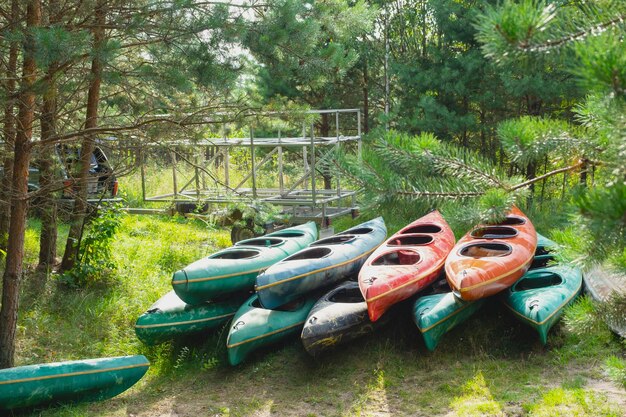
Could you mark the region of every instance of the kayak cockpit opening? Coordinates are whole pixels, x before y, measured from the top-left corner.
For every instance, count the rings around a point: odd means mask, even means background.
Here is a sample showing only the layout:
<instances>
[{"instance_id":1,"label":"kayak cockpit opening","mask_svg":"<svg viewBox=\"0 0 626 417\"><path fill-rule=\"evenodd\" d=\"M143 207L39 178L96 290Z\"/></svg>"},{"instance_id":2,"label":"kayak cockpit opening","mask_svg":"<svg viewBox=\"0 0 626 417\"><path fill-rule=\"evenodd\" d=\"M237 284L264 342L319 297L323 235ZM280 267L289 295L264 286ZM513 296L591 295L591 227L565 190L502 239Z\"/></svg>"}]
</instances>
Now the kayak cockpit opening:
<instances>
[{"instance_id":1,"label":"kayak cockpit opening","mask_svg":"<svg viewBox=\"0 0 626 417\"><path fill-rule=\"evenodd\" d=\"M363 295L358 287L351 287L347 288L342 288L337 291L329 297L329 301L336 303L359 303L364 302Z\"/></svg>"},{"instance_id":2,"label":"kayak cockpit opening","mask_svg":"<svg viewBox=\"0 0 626 417\"><path fill-rule=\"evenodd\" d=\"M548 287L562 284L563 280L561 276L557 274L551 272L543 271L544 272L529 273L515 284L512 290L514 292L519 291L523 291Z\"/></svg>"},{"instance_id":3,"label":"kayak cockpit opening","mask_svg":"<svg viewBox=\"0 0 626 417\"><path fill-rule=\"evenodd\" d=\"M425 245L429 244L433 242L433 237L428 235L408 235L406 236L401 236L394 238L387 243L390 246L408 246Z\"/></svg>"},{"instance_id":4,"label":"kayak cockpit opening","mask_svg":"<svg viewBox=\"0 0 626 417\"><path fill-rule=\"evenodd\" d=\"M487 226L474 229L470 234L473 238L494 239L502 239L514 237L518 235L518 231L512 227L508 226Z\"/></svg>"},{"instance_id":5,"label":"kayak cockpit opening","mask_svg":"<svg viewBox=\"0 0 626 417\"><path fill-rule=\"evenodd\" d=\"M521 217L514 216L508 215L510 216L506 216L505 220L497 224L500 225L509 226L522 225L526 223L525 219Z\"/></svg>"},{"instance_id":6,"label":"kayak cockpit opening","mask_svg":"<svg viewBox=\"0 0 626 417\"><path fill-rule=\"evenodd\" d=\"M333 236L319 240L315 242L310 245L311 247L316 246L331 245L348 243L355 240L355 236L347 235L344 235L340 236Z\"/></svg>"},{"instance_id":7,"label":"kayak cockpit opening","mask_svg":"<svg viewBox=\"0 0 626 417\"><path fill-rule=\"evenodd\" d=\"M299 231L289 231L285 230L287 231L282 231L276 232L271 234L271 237L282 238L293 238L300 237L304 236L304 233Z\"/></svg>"},{"instance_id":8,"label":"kayak cockpit opening","mask_svg":"<svg viewBox=\"0 0 626 417\"><path fill-rule=\"evenodd\" d=\"M533 260L529 269L534 269L543 268L554 262L555 262L555 258L552 256L548 254L549 255L543 255L535 256Z\"/></svg>"},{"instance_id":9,"label":"kayak cockpit opening","mask_svg":"<svg viewBox=\"0 0 626 417\"><path fill-rule=\"evenodd\" d=\"M470 257L476 258L489 257L496 257L509 255L512 251L512 248L508 245L500 243L477 243L464 246L460 251L460 255Z\"/></svg>"},{"instance_id":10,"label":"kayak cockpit opening","mask_svg":"<svg viewBox=\"0 0 626 417\"><path fill-rule=\"evenodd\" d=\"M289 312L296 311L302 307L304 303L304 299L301 298L296 300L291 301L281 306L273 308L270 310L279 311L287 311ZM262 306L258 297L256 297L250 304L251 307L263 309L265 308Z\"/></svg>"},{"instance_id":11,"label":"kayak cockpit opening","mask_svg":"<svg viewBox=\"0 0 626 417\"><path fill-rule=\"evenodd\" d=\"M552 252L550 249L543 246L537 246L536 250L535 251L535 256L541 256L550 254Z\"/></svg>"},{"instance_id":12,"label":"kayak cockpit opening","mask_svg":"<svg viewBox=\"0 0 626 417\"><path fill-rule=\"evenodd\" d=\"M259 255L259 253L257 250L249 249L245 249L241 248L243 249L238 249L221 252L209 257L211 259L246 259L255 257Z\"/></svg>"},{"instance_id":13,"label":"kayak cockpit opening","mask_svg":"<svg viewBox=\"0 0 626 417\"><path fill-rule=\"evenodd\" d=\"M314 247L316 248L311 248L303 250L290 257L286 258L285 261L303 260L310 259L319 259L327 256L333 251L329 248L323 247Z\"/></svg>"},{"instance_id":14,"label":"kayak cockpit opening","mask_svg":"<svg viewBox=\"0 0 626 417\"><path fill-rule=\"evenodd\" d=\"M372 260L372 265L378 266L381 265L413 265L419 262L421 258L419 253L413 251L405 250L399 250L390 252L380 256L373 261Z\"/></svg>"},{"instance_id":15,"label":"kayak cockpit opening","mask_svg":"<svg viewBox=\"0 0 626 417\"><path fill-rule=\"evenodd\" d=\"M236 243L236 246L248 246L269 247L273 247L278 246L284 243L283 239L272 237L260 237L258 238L248 239Z\"/></svg>"},{"instance_id":16,"label":"kayak cockpit opening","mask_svg":"<svg viewBox=\"0 0 626 417\"><path fill-rule=\"evenodd\" d=\"M418 225L411 227L410 227L402 231L401 230L401 234L407 234L430 233L438 233L442 231L442 229L440 226L433 224L420 224L422 225Z\"/></svg>"},{"instance_id":17,"label":"kayak cockpit opening","mask_svg":"<svg viewBox=\"0 0 626 417\"><path fill-rule=\"evenodd\" d=\"M356 228L347 230L343 232L339 233L339 235L361 235L370 233L374 230L373 229L368 227L363 227L359 228Z\"/></svg>"}]
</instances>

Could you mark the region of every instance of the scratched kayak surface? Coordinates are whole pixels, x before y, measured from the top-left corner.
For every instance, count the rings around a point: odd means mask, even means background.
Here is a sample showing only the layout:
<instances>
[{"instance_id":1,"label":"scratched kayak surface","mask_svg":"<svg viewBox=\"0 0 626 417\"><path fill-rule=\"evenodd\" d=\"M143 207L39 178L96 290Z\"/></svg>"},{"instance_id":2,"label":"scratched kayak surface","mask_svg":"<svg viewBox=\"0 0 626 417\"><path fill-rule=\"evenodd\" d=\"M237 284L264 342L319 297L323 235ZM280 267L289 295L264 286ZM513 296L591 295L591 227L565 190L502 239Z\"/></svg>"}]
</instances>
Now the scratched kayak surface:
<instances>
[{"instance_id":1,"label":"scratched kayak surface","mask_svg":"<svg viewBox=\"0 0 626 417\"><path fill-rule=\"evenodd\" d=\"M450 253L445 264L446 277L450 286L457 296L466 301L470 301L491 296L506 289L515 283L528 270L533 259L537 244L537 234L531 222L515 205L502 223L491 225L479 225L464 236L459 241Z\"/></svg>"},{"instance_id":2,"label":"scratched kayak surface","mask_svg":"<svg viewBox=\"0 0 626 417\"><path fill-rule=\"evenodd\" d=\"M289 336L300 333L307 316L318 298L310 297L297 300L286 305L280 309L272 310L263 308L258 301L258 295L254 293L239 309L233 318L227 340L228 362L234 366L244 361L250 353L262 347L276 343Z\"/></svg>"},{"instance_id":3,"label":"scratched kayak surface","mask_svg":"<svg viewBox=\"0 0 626 417\"><path fill-rule=\"evenodd\" d=\"M445 220L438 211L433 211L404 227L385 242L369 256L359 273L358 280L361 291L367 304L368 312L371 321L375 322L393 305L410 297L433 283L439 275L444 265L447 256L454 246L455 242L454 234Z\"/></svg>"},{"instance_id":4,"label":"scratched kayak surface","mask_svg":"<svg viewBox=\"0 0 626 417\"><path fill-rule=\"evenodd\" d=\"M293 255L273 265L257 277L255 288L258 294L261 305L267 308L275 308L306 294L321 288L330 286L351 276L356 275L368 256L383 242L386 236L386 226L381 216L337 234L317 241Z\"/></svg>"},{"instance_id":5,"label":"scratched kayak surface","mask_svg":"<svg viewBox=\"0 0 626 417\"><path fill-rule=\"evenodd\" d=\"M317 356L338 346L372 333L379 327L387 323L392 313L386 313L378 322L371 322L368 316L367 306L360 291L358 283L353 281L349 281L340 284L320 298L311 310L304 325L301 335L301 339L306 351L313 356Z\"/></svg>"},{"instance_id":6,"label":"scratched kayak surface","mask_svg":"<svg viewBox=\"0 0 626 417\"><path fill-rule=\"evenodd\" d=\"M6 410L28 408L47 405L89 401L97 401L113 397L123 392L132 386L143 377L150 365L147 359L142 355L126 356L72 361L23 366L0 370L0 410Z\"/></svg>"},{"instance_id":7,"label":"scratched kayak surface","mask_svg":"<svg viewBox=\"0 0 626 417\"><path fill-rule=\"evenodd\" d=\"M196 305L190 305L181 300L173 290L163 296L138 318L135 324L135 331L138 339L147 345L155 345L180 336L201 332L216 328L227 322L232 318L247 296L238 295L223 301L204 302Z\"/></svg>"},{"instance_id":8,"label":"scratched kayak surface","mask_svg":"<svg viewBox=\"0 0 626 417\"><path fill-rule=\"evenodd\" d=\"M530 270L511 287L502 294L502 301L514 314L521 321L535 329L539 334L541 343L545 345L547 341L547 336L550 329L560 318L566 306L576 298L582 289L583 281L582 271L574 266L553 264L554 259L550 253L550 248L554 248L557 244L542 236L538 235L538 247Z\"/></svg>"},{"instance_id":9,"label":"scratched kayak surface","mask_svg":"<svg viewBox=\"0 0 626 417\"><path fill-rule=\"evenodd\" d=\"M179 298L189 304L198 304L229 293L253 289L255 279L260 272L271 265L297 252L317 239L317 226L313 221L305 224L281 230L259 237L238 242L233 246L199 260L174 273L172 280L172 285Z\"/></svg>"}]
</instances>

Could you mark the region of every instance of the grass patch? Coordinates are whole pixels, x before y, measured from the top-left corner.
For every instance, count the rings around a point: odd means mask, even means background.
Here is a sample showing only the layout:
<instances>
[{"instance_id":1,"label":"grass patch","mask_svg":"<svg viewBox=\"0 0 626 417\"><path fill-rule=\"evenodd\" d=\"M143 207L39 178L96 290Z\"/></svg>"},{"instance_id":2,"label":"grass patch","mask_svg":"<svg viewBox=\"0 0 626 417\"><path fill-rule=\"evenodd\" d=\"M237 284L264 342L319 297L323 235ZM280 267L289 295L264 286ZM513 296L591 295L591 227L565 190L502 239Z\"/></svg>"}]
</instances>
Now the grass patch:
<instances>
[{"instance_id":1,"label":"grass patch","mask_svg":"<svg viewBox=\"0 0 626 417\"><path fill-rule=\"evenodd\" d=\"M555 388L547 392L537 403L533 404L528 407L528 415L534 417L608 417L619 417L623 415L619 409L612 405L606 403L606 397L581 389L575 389Z\"/></svg>"},{"instance_id":2,"label":"grass patch","mask_svg":"<svg viewBox=\"0 0 626 417\"><path fill-rule=\"evenodd\" d=\"M172 271L230 244L228 231L211 228L202 222L175 217L124 216L113 245L113 256L117 269L110 285L82 290L70 289L58 284L54 275L38 281L32 267L37 259L39 222L30 220L27 244L28 271L23 284L18 339L18 364L25 364L130 354L145 354L153 364L147 376L128 392L108 401L38 410L34 414L48 417L71 416L134 416L172 415L250 416L264 413L281 416L456 415L556 415L563 410L590 414L594 406L608 417L618 406L587 389L587 380L604 376L610 368L617 378L623 370L624 347L609 333L590 331L578 333L559 322L550 332L547 347L542 346L534 330L521 324L495 300L486 304L474 317L445 335L435 352L428 352L410 317L410 301L398 306L396 318L378 333L342 347L314 360L307 355L296 337L253 355L240 366L234 368L227 365L225 343L227 327L153 347L145 347L135 337L133 327L136 318L169 289ZM334 223L336 232L365 220L344 218Z\"/></svg>"}]
</instances>

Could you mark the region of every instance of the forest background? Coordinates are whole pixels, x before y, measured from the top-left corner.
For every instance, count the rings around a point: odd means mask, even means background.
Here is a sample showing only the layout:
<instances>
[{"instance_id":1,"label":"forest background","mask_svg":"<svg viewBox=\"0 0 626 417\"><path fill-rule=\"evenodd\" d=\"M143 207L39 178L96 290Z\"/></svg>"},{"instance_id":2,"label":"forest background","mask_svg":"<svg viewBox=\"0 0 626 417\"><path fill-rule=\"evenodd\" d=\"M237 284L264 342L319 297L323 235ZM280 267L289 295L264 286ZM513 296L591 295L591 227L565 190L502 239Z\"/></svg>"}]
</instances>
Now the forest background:
<instances>
[{"instance_id":1,"label":"forest background","mask_svg":"<svg viewBox=\"0 0 626 417\"><path fill-rule=\"evenodd\" d=\"M365 144L362 164L347 155L338 155L339 164L328 169L349 175L372 211L385 211L408 220L434 207L443 208L461 233L473 223L498 219L514 202L528 210L535 210L558 225L551 237L563 244L570 259L584 265L600 261L623 271L626 267L626 53L624 45L626 6L621 1L473 1L325 1L275 0L253 2L56 0L0 1L0 49L3 173L0 194L0 252L5 260L0 321L0 368L14 365L21 282L34 273L23 274L28 215L41 217L38 271L45 281L54 272L73 279L72 283L84 290L98 273L84 268L81 244L87 226L87 177L91 152L98 139L113 137L120 149L151 143L167 146L167 142L183 137L191 140L221 135L224 120L245 130L250 115L261 111L339 108L361 108ZM80 148L82 157L73 175L77 185L76 203L64 223L69 227L61 264L57 266L58 196L64 184L55 175L54 147L60 143ZM138 155L131 152L115 167L121 182L136 169ZM40 188L28 190L28 166L36 163L40 171ZM327 135L332 125L326 116L313 121L320 135ZM104 224L105 234L115 227Z\"/></svg>"}]
</instances>

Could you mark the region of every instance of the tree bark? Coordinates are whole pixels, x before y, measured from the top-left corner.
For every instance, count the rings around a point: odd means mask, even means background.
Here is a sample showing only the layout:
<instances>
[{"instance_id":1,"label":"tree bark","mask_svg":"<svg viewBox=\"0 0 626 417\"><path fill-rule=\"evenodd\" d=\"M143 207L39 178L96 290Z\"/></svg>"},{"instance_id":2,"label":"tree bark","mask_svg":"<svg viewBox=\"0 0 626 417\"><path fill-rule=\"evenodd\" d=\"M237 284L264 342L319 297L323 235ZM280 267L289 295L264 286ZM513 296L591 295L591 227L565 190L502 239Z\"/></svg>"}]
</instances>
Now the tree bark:
<instances>
[{"instance_id":1,"label":"tree bark","mask_svg":"<svg viewBox=\"0 0 626 417\"><path fill-rule=\"evenodd\" d=\"M13 159L15 135L15 126L14 113L15 101L14 97L17 77L18 42L14 41L10 45L9 55L6 72L6 76L5 89L7 97L5 104L3 133L6 150L6 156L3 162L3 174L0 185L0 249L6 251L8 237L10 214L10 202L11 196L10 192L13 174ZM11 21L16 23L19 19L19 5L18 0L12 0L11 13ZM13 27L14 23L9 26Z\"/></svg>"},{"instance_id":2,"label":"tree bark","mask_svg":"<svg viewBox=\"0 0 626 417\"><path fill-rule=\"evenodd\" d=\"M80 242L88 207L87 201L89 174L91 158L95 145L95 134L86 134L81 144L80 167L80 172L77 177L75 202L71 219L71 223L61 267L64 272L73 268L77 260ZM105 42L104 26L106 22L106 1L100 1L96 6L94 15L95 21L93 32L93 47L94 55L91 65L91 78L87 100L85 129L97 128L98 120L98 103L100 95L100 87L102 79L102 71L103 63L99 52Z\"/></svg>"},{"instance_id":3,"label":"tree bark","mask_svg":"<svg viewBox=\"0 0 626 417\"><path fill-rule=\"evenodd\" d=\"M18 123L16 132L14 154L13 180L11 192L11 214L6 264L3 281L2 305L0 311L0 369L14 366L15 335L17 323L19 304L19 291L24 251L24 243L28 197L28 169L30 160L32 129L34 116L35 96L33 88L36 78L35 45L32 29L40 25L41 17L41 7L40 0L30 0L27 7L27 30L24 56L22 86L18 102Z\"/></svg>"},{"instance_id":4,"label":"tree bark","mask_svg":"<svg viewBox=\"0 0 626 417\"><path fill-rule=\"evenodd\" d=\"M46 271L56 263L57 224L57 201L53 191L55 182L54 173L54 162L55 146L53 142L44 146L38 159L38 164L40 172L40 188L41 192L39 200L42 225L40 237L40 246L38 270ZM43 98L40 120L41 126L41 141L47 141L56 134L57 104L57 96L56 73L58 69L58 62L49 64L44 80L45 92ZM57 0L49 0L48 5L49 24L53 25L59 21Z\"/></svg>"}]
</instances>

